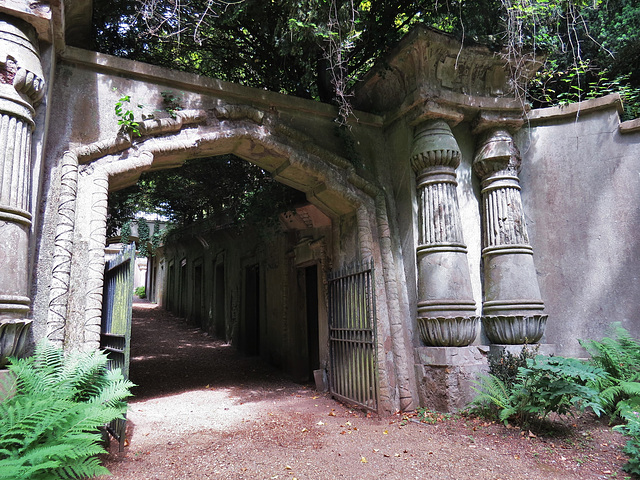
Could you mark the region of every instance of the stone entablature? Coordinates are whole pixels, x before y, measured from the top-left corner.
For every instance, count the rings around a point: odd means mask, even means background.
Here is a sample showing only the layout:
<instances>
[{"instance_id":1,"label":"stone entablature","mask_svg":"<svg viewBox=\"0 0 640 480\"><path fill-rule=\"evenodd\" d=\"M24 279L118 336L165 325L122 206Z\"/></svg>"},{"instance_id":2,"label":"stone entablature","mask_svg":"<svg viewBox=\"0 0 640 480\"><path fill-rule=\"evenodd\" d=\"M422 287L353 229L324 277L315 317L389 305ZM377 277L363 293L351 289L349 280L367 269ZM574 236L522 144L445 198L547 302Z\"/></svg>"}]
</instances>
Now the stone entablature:
<instances>
[{"instance_id":1,"label":"stone entablature","mask_svg":"<svg viewBox=\"0 0 640 480\"><path fill-rule=\"evenodd\" d=\"M511 75L511 67L501 54L490 51L488 47L480 45L462 45L452 36L424 26L416 28L402 40L399 44L387 57L383 65L374 67L357 88L353 104L359 109L383 115L387 124L402 117L415 126L426 118L443 118L453 125L463 121L473 121L482 112L481 122L496 117L502 122L522 124L523 103L514 96ZM539 60L531 57L520 73L526 77L534 74L540 64Z\"/></svg>"}]
</instances>

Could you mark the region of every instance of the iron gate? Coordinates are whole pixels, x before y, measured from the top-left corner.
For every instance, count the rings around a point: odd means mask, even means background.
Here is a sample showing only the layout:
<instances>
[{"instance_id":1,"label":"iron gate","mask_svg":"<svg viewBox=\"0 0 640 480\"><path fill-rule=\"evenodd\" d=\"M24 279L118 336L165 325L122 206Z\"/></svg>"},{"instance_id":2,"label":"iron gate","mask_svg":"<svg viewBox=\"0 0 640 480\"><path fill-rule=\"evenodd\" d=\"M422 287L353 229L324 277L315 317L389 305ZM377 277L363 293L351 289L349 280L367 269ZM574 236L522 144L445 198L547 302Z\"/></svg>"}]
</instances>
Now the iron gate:
<instances>
[{"instance_id":1,"label":"iron gate","mask_svg":"<svg viewBox=\"0 0 640 480\"><path fill-rule=\"evenodd\" d=\"M330 391L333 396L346 402L353 403L373 411L377 411L378 401L375 300L373 287L373 262L362 264L357 264L340 271L329 273L329 304L330 374Z\"/></svg>"},{"instance_id":2,"label":"iron gate","mask_svg":"<svg viewBox=\"0 0 640 480\"><path fill-rule=\"evenodd\" d=\"M105 264L101 329L101 348L108 354L109 360L107 364L108 369L120 368L125 378L129 377L131 323L132 319L133 287L135 256L135 242L116 255L107 256ZM119 443L120 452L124 447L126 419L116 419L107 426L107 430Z\"/></svg>"}]
</instances>

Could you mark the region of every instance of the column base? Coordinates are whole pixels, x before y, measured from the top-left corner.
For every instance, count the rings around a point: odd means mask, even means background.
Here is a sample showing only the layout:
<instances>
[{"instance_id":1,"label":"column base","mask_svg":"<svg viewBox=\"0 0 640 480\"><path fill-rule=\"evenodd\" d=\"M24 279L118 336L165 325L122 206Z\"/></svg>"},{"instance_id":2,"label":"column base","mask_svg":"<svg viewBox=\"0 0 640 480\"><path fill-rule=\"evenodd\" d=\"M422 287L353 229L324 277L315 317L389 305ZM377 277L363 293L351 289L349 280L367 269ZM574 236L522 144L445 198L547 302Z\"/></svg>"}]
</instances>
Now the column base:
<instances>
[{"instance_id":1,"label":"column base","mask_svg":"<svg viewBox=\"0 0 640 480\"><path fill-rule=\"evenodd\" d=\"M417 317L418 327L422 341L428 346L441 347L462 347L470 345L477 338L477 328L479 321L479 317L473 316L469 317L463 316L455 317Z\"/></svg>"},{"instance_id":2,"label":"column base","mask_svg":"<svg viewBox=\"0 0 640 480\"><path fill-rule=\"evenodd\" d=\"M482 323L487 337L492 344L505 344L509 345L534 344L538 342L542 337L545 330L548 315L539 313L533 313L531 314L516 314L486 315L482 317Z\"/></svg>"},{"instance_id":3,"label":"column base","mask_svg":"<svg viewBox=\"0 0 640 480\"><path fill-rule=\"evenodd\" d=\"M487 352L489 347L483 346L467 346L463 347L416 347L415 352L416 363L415 368L420 406L436 411L453 413L465 409L477 393L472 388L479 374L488 372Z\"/></svg>"}]
</instances>

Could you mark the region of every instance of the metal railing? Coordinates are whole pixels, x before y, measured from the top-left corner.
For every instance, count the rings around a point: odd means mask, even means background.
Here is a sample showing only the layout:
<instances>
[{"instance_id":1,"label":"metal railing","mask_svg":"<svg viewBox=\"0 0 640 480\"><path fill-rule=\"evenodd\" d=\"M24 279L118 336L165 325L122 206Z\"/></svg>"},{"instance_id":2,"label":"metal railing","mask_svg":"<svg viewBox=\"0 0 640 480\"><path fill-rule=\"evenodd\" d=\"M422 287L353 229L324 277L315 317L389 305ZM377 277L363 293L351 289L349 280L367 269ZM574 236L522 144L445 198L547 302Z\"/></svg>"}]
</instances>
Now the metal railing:
<instances>
[{"instance_id":1,"label":"metal railing","mask_svg":"<svg viewBox=\"0 0 640 480\"><path fill-rule=\"evenodd\" d=\"M125 378L128 378L130 361L130 345L133 293L133 282L135 258L135 243L123 249L121 253L108 256L105 263L100 347L108 354L107 368L111 370L120 368ZM107 430L119 443L120 452L124 447L126 424L126 419L116 419L106 426Z\"/></svg>"}]
</instances>

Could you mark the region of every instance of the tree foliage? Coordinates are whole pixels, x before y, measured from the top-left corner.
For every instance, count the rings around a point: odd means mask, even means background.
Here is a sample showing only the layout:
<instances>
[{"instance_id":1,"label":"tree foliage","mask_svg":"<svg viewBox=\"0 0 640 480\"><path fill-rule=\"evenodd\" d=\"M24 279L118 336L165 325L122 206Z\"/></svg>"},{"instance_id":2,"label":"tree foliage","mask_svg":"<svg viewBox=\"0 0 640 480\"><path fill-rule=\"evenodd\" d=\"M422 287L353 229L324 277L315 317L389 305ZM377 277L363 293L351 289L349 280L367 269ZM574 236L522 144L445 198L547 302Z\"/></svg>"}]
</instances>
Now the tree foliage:
<instances>
[{"instance_id":1,"label":"tree foliage","mask_svg":"<svg viewBox=\"0 0 640 480\"><path fill-rule=\"evenodd\" d=\"M167 218L174 224L185 225L204 219L213 219L218 222L242 225L270 220L276 214L294 204L303 202L305 198L304 194L275 181L269 173L250 163L231 155L217 157L188 160L182 167L170 170L162 170L144 174L136 185L110 194L109 202L108 235L114 235L126 222L134 219L139 211L155 213Z\"/></svg>"},{"instance_id":2,"label":"tree foliage","mask_svg":"<svg viewBox=\"0 0 640 480\"><path fill-rule=\"evenodd\" d=\"M110 2L97 2L94 7L94 47L100 51L266 89L329 102L350 95L348 91L362 74L415 24L429 25L455 35L464 41L481 41L512 56L534 49L548 54L548 62L532 86L530 101L539 106L575 100L625 87L638 88L640 82L640 6L633 0L250 0L115 0Z\"/></svg>"}]
</instances>

